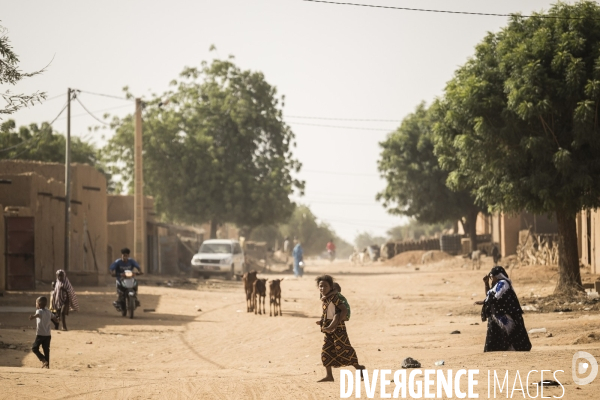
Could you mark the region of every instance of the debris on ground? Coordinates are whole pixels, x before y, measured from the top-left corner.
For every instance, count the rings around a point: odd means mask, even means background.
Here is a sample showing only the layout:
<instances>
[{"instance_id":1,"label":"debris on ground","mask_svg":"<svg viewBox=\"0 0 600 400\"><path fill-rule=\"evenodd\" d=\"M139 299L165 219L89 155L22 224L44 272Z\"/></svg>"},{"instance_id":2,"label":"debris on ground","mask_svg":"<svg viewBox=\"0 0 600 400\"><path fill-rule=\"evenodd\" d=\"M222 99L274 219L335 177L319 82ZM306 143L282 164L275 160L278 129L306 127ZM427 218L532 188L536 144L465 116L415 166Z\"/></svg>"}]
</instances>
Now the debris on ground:
<instances>
[{"instance_id":1,"label":"debris on ground","mask_svg":"<svg viewBox=\"0 0 600 400\"><path fill-rule=\"evenodd\" d=\"M421 368L421 363L414 359L410 357L406 358L405 358L402 363L402 368L406 369L411 368Z\"/></svg>"},{"instance_id":2,"label":"debris on ground","mask_svg":"<svg viewBox=\"0 0 600 400\"><path fill-rule=\"evenodd\" d=\"M533 328L535 329L531 329L527 332L530 334L541 333L545 333L547 332L546 328Z\"/></svg>"}]
</instances>

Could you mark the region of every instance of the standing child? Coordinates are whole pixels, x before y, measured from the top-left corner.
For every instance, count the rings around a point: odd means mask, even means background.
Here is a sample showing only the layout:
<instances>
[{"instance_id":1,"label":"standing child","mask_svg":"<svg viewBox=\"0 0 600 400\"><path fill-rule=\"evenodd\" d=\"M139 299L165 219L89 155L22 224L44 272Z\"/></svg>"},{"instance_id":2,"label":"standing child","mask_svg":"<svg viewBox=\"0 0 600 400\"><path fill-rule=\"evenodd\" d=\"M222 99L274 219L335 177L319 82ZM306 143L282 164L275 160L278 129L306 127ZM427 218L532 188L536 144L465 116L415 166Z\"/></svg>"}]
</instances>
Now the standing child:
<instances>
[{"instance_id":1,"label":"standing child","mask_svg":"<svg viewBox=\"0 0 600 400\"><path fill-rule=\"evenodd\" d=\"M334 289L334 285L333 278L328 275L323 275L316 278L317 285L321 294L322 306L322 318L315 323L321 326L321 330L325 335L321 355L322 364L326 367L327 376L322 379L318 382L329 382L334 381L332 370L333 367L351 366L358 370L364 370L365 366L359 365L356 352L351 345L349 339L345 326L345 322L348 310L341 298L338 291Z\"/></svg>"},{"instance_id":2,"label":"standing child","mask_svg":"<svg viewBox=\"0 0 600 400\"><path fill-rule=\"evenodd\" d=\"M54 315L46 308L48 301L46 297L38 297L36 300L36 313L30 316L29 320L36 319L37 326L36 329L36 337L32 347L34 353L42 363L42 368L49 368L50 354L51 330L51 322L58 323L58 321ZM40 345L45 353L43 355L39 350Z\"/></svg>"}]
</instances>

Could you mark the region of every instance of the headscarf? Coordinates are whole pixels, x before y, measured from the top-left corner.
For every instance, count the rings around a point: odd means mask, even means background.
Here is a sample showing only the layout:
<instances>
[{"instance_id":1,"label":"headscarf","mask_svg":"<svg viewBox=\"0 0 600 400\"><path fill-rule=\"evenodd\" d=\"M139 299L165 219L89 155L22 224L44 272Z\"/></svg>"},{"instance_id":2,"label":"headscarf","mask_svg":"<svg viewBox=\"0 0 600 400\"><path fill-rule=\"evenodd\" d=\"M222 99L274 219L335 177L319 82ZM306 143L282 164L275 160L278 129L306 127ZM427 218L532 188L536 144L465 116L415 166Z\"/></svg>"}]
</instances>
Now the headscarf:
<instances>
[{"instance_id":1,"label":"headscarf","mask_svg":"<svg viewBox=\"0 0 600 400\"><path fill-rule=\"evenodd\" d=\"M64 278L62 282L57 279L54 289L52 297L52 306L54 310L60 310L67 299L62 290L63 288L67 291L70 310L74 311L78 311L79 307L77 297L71 284L64 270L60 269L56 273L57 275L61 273L63 274Z\"/></svg>"},{"instance_id":2,"label":"headscarf","mask_svg":"<svg viewBox=\"0 0 600 400\"><path fill-rule=\"evenodd\" d=\"M482 321L486 321L487 317L493 315L493 301L501 298L508 289L512 288L512 281L508 278L508 274L504 268L500 266L494 266L489 273L489 275L499 280L497 284L489 291L482 307L481 315Z\"/></svg>"},{"instance_id":3,"label":"headscarf","mask_svg":"<svg viewBox=\"0 0 600 400\"><path fill-rule=\"evenodd\" d=\"M499 280L501 279L506 280L512 287L512 283L511 281L508 277L508 275L506 271L503 267L499 266L496 266L491 269L489 275L498 278Z\"/></svg>"}]
</instances>

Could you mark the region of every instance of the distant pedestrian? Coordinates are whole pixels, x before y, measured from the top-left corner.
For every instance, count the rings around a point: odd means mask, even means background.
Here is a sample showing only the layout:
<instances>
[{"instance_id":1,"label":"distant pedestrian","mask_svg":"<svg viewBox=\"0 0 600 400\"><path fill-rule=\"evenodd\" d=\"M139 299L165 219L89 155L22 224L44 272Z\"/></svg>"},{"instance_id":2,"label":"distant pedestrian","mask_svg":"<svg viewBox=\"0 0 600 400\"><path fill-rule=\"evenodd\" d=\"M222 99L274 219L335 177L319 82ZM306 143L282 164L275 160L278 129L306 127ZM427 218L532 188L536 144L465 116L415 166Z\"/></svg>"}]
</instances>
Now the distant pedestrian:
<instances>
[{"instance_id":1,"label":"distant pedestrian","mask_svg":"<svg viewBox=\"0 0 600 400\"><path fill-rule=\"evenodd\" d=\"M289 256L290 256L291 251L291 247L289 237L285 237L283 244L283 253L285 256L285 262L287 266Z\"/></svg>"},{"instance_id":2,"label":"distant pedestrian","mask_svg":"<svg viewBox=\"0 0 600 400\"><path fill-rule=\"evenodd\" d=\"M303 275L303 250L300 241L296 240L295 241L296 244L293 250L292 255L294 259L294 273L295 277L302 277Z\"/></svg>"},{"instance_id":3,"label":"distant pedestrian","mask_svg":"<svg viewBox=\"0 0 600 400\"><path fill-rule=\"evenodd\" d=\"M491 252L493 259L494 266L496 266L500 260L501 258L500 252L497 245L495 243L492 247L492 251Z\"/></svg>"},{"instance_id":4,"label":"distant pedestrian","mask_svg":"<svg viewBox=\"0 0 600 400\"><path fill-rule=\"evenodd\" d=\"M57 281L53 283L53 290L51 298L51 306L52 310L57 316L60 321L62 321L62 330L67 332L66 317L69 313L69 310L78 311L79 307L77 297L73 288L64 270L61 269L56 271ZM55 329L59 328L58 321L55 325Z\"/></svg>"},{"instance_id":5,"label":"distant pedestrian","mask_svg":"<svg viewBox=\"0 0 600 400\"><path fill-rule=\"evenodd\" d=\"M53 315L51 311L46 308L48 302L47 298L42 296L36 299L36 310L35 314L29 316L29 320L36 319L36 337L31 349L42 363L42 368L49 368L50 358L51 326L51 322L58 323L58 319ZM44 353L42 354L39 350L40 345Z\"/></svg>"}]
</instances>

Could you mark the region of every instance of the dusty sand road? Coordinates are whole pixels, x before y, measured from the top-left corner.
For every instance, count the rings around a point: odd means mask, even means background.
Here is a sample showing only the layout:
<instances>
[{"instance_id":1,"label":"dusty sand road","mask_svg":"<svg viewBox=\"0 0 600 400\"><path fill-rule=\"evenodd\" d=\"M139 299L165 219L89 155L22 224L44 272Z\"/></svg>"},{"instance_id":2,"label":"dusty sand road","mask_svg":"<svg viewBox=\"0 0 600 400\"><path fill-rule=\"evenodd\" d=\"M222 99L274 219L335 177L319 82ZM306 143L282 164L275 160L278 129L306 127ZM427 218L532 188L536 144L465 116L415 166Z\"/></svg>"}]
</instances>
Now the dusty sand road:
<instances>
[{"instance_id":1,"label":"dusty sand road","mask_svg":"<svg viewBox=\"0 0 600 400\"><path fill-rule=\"evenodd\" d=\"M525 313L527 329L545 327L554 337L532 335L532 353L482 353L486 329L479 317L480 308L472 305L473 293L478 300L483 294L481 279L484 272L461 268L462 260L453 259L432 264L415 271L413 267L366 266L356 267L340 263L307 266L304 279L283 281L283 317L273 318L246 313L242 283L215 280L174 288L150 284L140 287L141 308L155 308L153 313L138 312L133 320L120 317L111 306L113 287L77 288L82 311L69 316L69 332L53 332L50 370L42 370L37 359L29 350L36 331L25 313L0 312L0 339L4 344L0 350L0 399L323 399L340 397L340 382L316 384L325 373L320 361L321 334L314 322L320 316L320 304L314 280L317 273L330 273L340 283L352 309L352 318L348 325L349 335L361 362L369 368L397 370L406 356L420 360L424 368L435 368L435 360L446 360L445 369L479 369L477 393L487 399L487 370L496 370L503 375L508 368L511 389L516 371L520 371L523 381L530 370L565 370L557 375L565 389L564 399L599 399L600 377L588 386L575 386L571 376L571 358L576 351L585 350L600 359L600 342L572 345L575 339L600 330L600 314L596 310L565 313ZM519 297L550 293L554 287L550 280L534 278L525 270L514 270L512 275ZM30 306L41 292L29 293L6 293L0 300L0 306ZM562 396L561 387L545 389L545 396ZM523 398L522 392L515 392L512 398ZM539 381L540 375L532 374L530 379ZM458 329L462 334L449 334Z\"/></svg>"}]
</instances>

